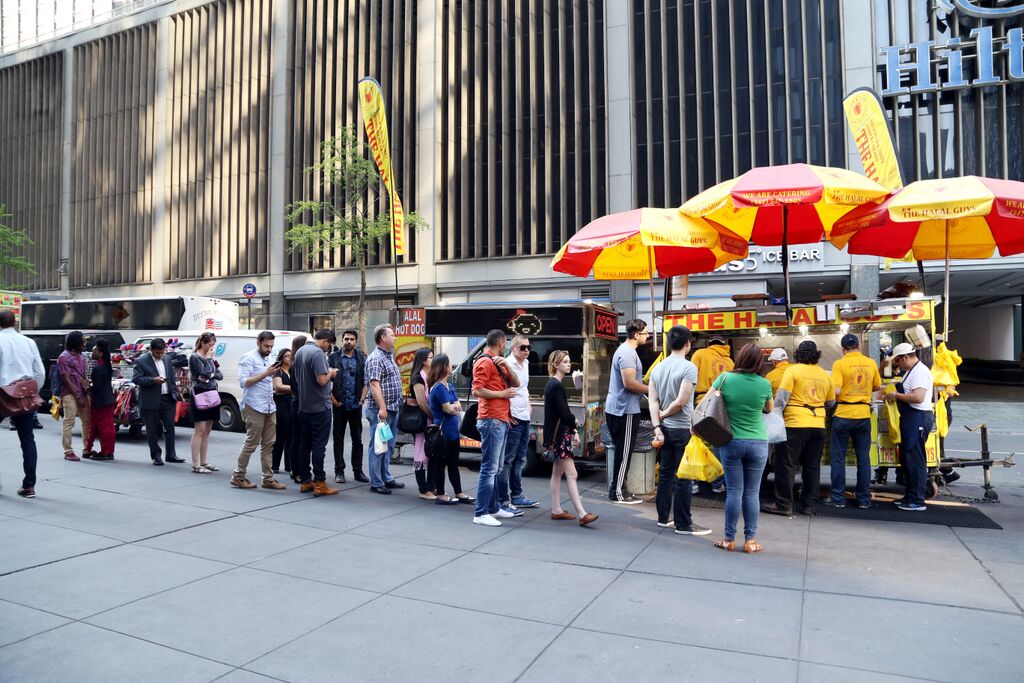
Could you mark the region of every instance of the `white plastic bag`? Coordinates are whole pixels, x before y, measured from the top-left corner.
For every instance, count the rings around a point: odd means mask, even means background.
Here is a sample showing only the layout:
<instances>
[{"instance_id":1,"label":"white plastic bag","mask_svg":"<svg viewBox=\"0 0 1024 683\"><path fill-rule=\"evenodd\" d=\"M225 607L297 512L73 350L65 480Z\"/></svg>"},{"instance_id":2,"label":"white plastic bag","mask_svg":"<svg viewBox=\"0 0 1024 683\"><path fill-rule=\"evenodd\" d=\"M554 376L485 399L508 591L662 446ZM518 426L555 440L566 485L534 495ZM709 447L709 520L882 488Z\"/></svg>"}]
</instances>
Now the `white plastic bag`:
<instances>
[{"instance_id":1,"label":"white plastic bag","mask_svg":"<svg viewBox=\"0 0 1024 683\"><path fill-rule=\"evenodd\" d=\"M764 414L764 420L767 431L769 444L783 443L787 441L787 434L784 419L782 415L778 410L773 412Z\"/></svg>"},{"instance_id":2,"label":"white plastic bag","mask_svg":"<svg viewBox=\"0 0 1024 683\"><path fill-rule=\"evenodd\" d=\"M387 422L382 421L377 424L374 435L374 450L378 455L387 453L388 448L388 442L394 437Z\"/></svg>"}]
</instances>

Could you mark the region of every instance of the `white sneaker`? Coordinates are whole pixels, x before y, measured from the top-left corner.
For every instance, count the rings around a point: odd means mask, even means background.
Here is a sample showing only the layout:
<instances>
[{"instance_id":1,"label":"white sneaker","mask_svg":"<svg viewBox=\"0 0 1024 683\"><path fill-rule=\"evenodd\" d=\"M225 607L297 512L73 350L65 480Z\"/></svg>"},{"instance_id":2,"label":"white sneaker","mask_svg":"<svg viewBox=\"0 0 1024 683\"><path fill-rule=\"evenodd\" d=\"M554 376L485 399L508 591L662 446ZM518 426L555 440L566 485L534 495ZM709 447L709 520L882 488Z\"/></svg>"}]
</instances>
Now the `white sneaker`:
<instances>
[{"instance_id":1,"label":"white sneaker","mask_svg":"<svg viewBox=\"0 0 1024 683\"><path fill-rule=\"evenodd\" d=\"M495 527L503 525L502 523L489 514L484 514L486 515L476 516L472 519L474 524L479 524L487 526Z\"/></svg>"},{"instance_id":2,"label":"white sneaker","mask_svg":"<svg viewBox=\"0 0 1024 683\"><path fill-rule=\"evenodd\" d=\"M515 513L505 509L500 508L497 512L489 516L497 518L502 519L512 518L516 516Z\"/></svg>"}]
</instances>

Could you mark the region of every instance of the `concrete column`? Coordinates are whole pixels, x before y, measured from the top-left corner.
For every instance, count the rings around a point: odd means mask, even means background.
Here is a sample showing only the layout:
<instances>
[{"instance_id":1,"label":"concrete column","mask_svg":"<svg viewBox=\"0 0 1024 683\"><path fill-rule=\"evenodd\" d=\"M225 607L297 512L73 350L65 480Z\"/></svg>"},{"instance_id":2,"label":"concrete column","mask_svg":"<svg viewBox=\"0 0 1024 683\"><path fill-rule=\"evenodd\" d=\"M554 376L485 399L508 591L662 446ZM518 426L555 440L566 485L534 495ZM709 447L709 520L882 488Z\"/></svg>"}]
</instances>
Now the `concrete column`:
<instances>
[{"instance_id":1,"label":"concrete column","mask_svg":"<svg viewBox=\"0 0 1024 683\"><path fill-rule=\"evenodd\" d=\"M70 259L71 205L72 188L71 183L71 173L73 161L73 132L74 112L73 108L74 70L74 48L67 48L63 53L62 108L61 196L60 201L59 263L68 264ZM60 294L66 297L70 296L70 280L66 266L59 276Z\"/></svg>"},{"instance_id":2,"label":"concrete column","mask_svg":"<svg viewBox=\"0 0 1024 683\"><path fill-rule=\"evenodd\" d=\"M150 247L151 263L152 295L161 295L165 293L165 281L167 270L166 256L167 250L167 210L171 194L170 177L167 172L168 156L168 118L169 72L168 55L170 44L170 17L163 17L156 22L156 85L154 97L153 208L153 230Z\"/></svg>"},{"instance_id":3,"label":"concrete column","mask_svg":"<svg viewBox=\"0 0 1024 683\"><path fill-rule=\"evenodd\" d=\"M290 28L292 2L277 2L273 4L270 85L271 89L269 183L268 214L269 284L267 317L262 323L272 327L287 327L286 304L284 286L286 221L285 216L285 184L287 180L286 155L287 137L289 133L288 110L288 86L291 76L288 60L288 36Z\"/></svg>"},{"instance_id":4,"label":"concrete column","mask_svg":"<svg viewBox=\"0 0 1024 683\"><path fill-rule=\"evenodd\" d=\"M438 192L442 190L436 183L443 152L437 128L438 105L444 85L437 75L441 46L436 37L439 13L443 11L442 3L437 0L422 0L419 7L416 31L417 35L416 74L416 124L417 138L415 204L417 213L428 223L428 229L417 234L417 262L418 302L422 305L434 305L437 301L436 255L440 233L435 229Z\"/></svg>"},{"instance_id":5,"label":"concrete column","mask_svg":"<svg viewBox=\"0 0 1024 683\"><path fill-rule=\"evenodd\" d=\"M630 3L626 0L608 0L605 12L606 75L607 111L608 211L612 213L632 209L636 203L633 178L634 168L634 120L632 106L633 61L630 46ZM633 281L618 282L614 281L610 283L610 298L612 305L624 312L621 322L635 317L635 296Z\"/></svg>"}]
</instances>

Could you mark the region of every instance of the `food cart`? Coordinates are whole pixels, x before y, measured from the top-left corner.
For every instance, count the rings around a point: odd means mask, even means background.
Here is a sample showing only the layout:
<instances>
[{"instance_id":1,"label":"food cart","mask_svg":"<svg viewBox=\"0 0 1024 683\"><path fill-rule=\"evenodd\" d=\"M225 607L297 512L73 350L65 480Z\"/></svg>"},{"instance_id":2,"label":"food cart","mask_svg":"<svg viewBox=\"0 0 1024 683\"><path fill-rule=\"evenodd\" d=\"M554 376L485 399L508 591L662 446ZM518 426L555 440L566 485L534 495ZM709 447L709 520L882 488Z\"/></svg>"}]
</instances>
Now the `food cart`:
<instances>
[{"instance_id":1,"label":"food cart","mask_svg":"<svg viewBox=\"0 0 1024 683\"><path fill-rule=\"evenodd\" d=\"M724 308L709 308L667 312L664 316L665 333L674 325L683 325L696 334L695 349L704 346L709 336L719 336L730 344L732 355L749 342L756 342L766 356L775 348L784 348L792 360L799 342L813 340L821 352L820 366L828 372L843 353L839 340L845 333L852 333L861 338L861 352L879 362L883 386L894 382L886 352L902 341L912 341L906 337L915 326L921 326L930 341L934 336L934 313L939 297L920 297L866 301L844 300L796 305L787 311L785 306L740 306ZM889 426L883 401L875 399L871 405L872 444L870 454L872 467L897 467L899 463L897 447L889 438ZM934 428L926 443L926 456L930 475L936 474L940 463L939 437ZM846 456L848 465L856 465L856 458L851 444ZM827 440L822 462L829 463ZM936 492L935 483L930 481L929 496Z\"/></svg>"}]
</instances>

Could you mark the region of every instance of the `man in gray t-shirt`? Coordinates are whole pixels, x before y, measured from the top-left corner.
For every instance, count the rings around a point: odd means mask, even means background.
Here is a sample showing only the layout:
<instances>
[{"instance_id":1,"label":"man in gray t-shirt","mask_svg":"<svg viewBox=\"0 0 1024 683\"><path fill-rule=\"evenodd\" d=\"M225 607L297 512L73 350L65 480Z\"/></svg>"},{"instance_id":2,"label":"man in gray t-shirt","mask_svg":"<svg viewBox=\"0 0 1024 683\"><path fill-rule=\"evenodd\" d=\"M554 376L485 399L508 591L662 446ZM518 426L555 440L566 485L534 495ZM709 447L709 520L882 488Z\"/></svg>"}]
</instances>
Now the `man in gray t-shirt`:
<instances>
[{"instance_id":1,"label":"man in gray t-shirt","mask_svg":"<svg viewBox=\"0 0 1024 683\"><path fill-rule=\"evenodd\" d=\"M327 443L331 433L332 405L330 398L333 380L338 370L329 366L327 352L335 342L335 333L328 329L320 329L314 336L313 340L309 341L295 353L292 370L298 386L298 434L296 451L293 456L293 464L301 481L300 492L313 492L315 496L336 494L339 490L327 487L324 463Z\"/></svg>"},{"instance_id":2,"label":"man in gray t-shirt","mask_svg":"<svg viewBox=\"0 0 1024 683\"><path fill-rule=\"evenodd\" d=\"M681 325L669 329L667 337L667 349L671 354L653 369L650 380L649 403L656 438L664 440L659 451L659 474L656 498L658 525L662 527L675 526L676 534L705 535L712 533L710 529L693 524L690 512L692 484L689 480L677 480L676 475L684 450L689 442L694 390L698 380L697 366L685 358L691 347L692 336L689 330ZM673 520L668 519L671 512Z\"/></svg>"},{"instance_id":3,"label":"man in gray t-shirt","mask_svg":"<svg viewBox=\"0 0 1024 683\"><path fill-rule=\"evenodd\" d=\"M604 408L606 422L614 444L614 463L609 479L609 497L613 503L637 504L643 502L628 492L625 487L625 482L630 456L635 446L641 394L647 394L648 388L642 381L642 365L636 351L639 345L645 342L650 334L644 321L636 319L626 322L627 340L617 349L612 359L608 393Z\"/></svg>"}]
</instances>

